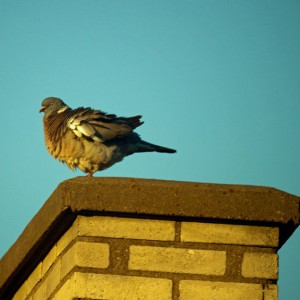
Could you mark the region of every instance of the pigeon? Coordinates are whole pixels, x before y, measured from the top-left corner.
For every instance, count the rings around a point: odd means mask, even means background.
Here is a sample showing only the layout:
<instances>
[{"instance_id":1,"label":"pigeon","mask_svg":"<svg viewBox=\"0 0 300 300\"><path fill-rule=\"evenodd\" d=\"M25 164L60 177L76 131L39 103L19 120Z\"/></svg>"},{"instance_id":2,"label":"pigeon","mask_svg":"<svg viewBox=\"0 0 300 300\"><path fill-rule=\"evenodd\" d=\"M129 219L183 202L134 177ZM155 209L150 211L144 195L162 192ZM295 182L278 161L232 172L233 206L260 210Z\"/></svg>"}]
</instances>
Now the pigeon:
<instances>
[{"instance_id":1,"label":"pigeon","mask_svg":"<svg viewBox=\"0 0 300 300\"><path fill-rule=\"evenodd\" d=\"M121 161L127 156L139 152L150 152L175 153L176 150L156 145L142 140L138 134L134 132L134 129L143 124L141 115L130 117L119 117L114 114L109 114L99 110L95 110L89 107L81 107L72 109L60 99L55 97L48 97L42 101L42 106L39 112L44 112L43 122L44 130L44 137L47 150L54 158L66 164L70 169L74 170L77 168L92 177L95 172L104 170Z\"/></svg>"}]
</instances>

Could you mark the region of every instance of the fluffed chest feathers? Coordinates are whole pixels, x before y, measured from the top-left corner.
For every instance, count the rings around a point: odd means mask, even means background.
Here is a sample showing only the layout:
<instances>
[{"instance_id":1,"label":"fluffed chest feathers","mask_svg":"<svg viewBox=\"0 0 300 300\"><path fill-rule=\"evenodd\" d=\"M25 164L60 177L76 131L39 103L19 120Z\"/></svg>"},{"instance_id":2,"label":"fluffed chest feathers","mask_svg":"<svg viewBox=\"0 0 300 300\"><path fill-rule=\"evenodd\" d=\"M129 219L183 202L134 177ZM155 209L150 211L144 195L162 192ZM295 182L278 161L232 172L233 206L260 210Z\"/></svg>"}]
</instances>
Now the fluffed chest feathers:
<instances>
[{"instance_id":1,"label":"fluffed chest feathers","mask_svg":"<svg viewBox=\"0 0 300 300\"><path fill-rule=\"evenodd\" d=\"M122 155L118 154L117 147L113 145L112 146L108 146L102 143L91 141L87 139L82 139L77 137L71 130L67 130L54 144L51 139L48 137L46 132L45 135L46 146L49 152L54 158L58 159L62 162L67 164L70 169L75 170L73 169L78 168L86 173L93 172L97 170L103 170L111 166L111 162L117 160L119 161L123 159Z\"/></svg>"}]
</instances>

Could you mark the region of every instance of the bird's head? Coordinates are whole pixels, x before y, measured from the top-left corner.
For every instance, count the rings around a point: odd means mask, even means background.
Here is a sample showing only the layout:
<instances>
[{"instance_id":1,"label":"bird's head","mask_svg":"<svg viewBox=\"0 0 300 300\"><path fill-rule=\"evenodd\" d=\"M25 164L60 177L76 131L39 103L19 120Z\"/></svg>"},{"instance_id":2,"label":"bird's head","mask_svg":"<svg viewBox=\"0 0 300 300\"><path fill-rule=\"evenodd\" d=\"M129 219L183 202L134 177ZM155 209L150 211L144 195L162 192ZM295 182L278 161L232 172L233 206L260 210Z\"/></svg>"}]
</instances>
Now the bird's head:
<instances>
[{"instance_id":1,"label":"bird's head","mask_svg":"<svg viewBox=\"0 0 300 300\"><path fill-rule=\"evenodd\" d=\"M59 113L64 111L68 109L69 108L61 99L53 97L47 97L49 98L45 98L42 102L42 106L39 112L43 112L45 113L45 117L49 116L55 113Z\"/></svg>"}]
</instances>

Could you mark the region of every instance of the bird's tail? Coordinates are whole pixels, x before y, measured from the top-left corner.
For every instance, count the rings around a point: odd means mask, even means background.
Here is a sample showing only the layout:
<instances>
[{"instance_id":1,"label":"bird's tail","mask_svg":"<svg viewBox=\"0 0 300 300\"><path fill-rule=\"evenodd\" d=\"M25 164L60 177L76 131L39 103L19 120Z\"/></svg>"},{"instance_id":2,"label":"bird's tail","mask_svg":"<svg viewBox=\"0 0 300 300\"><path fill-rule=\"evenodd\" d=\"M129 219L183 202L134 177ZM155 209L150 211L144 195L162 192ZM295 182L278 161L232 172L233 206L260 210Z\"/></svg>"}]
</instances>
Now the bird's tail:
<instances>
[{"instance_id":1,"label":"bird's tail","mask_svg":"<svg viewBox=\"0 0 300 300\"><path fill-rule=\"evenodd\" d=\"M173 149L157 145L149 143L144 141L139 141L137 145L137 149L136 152L153 152L170 153L176 153L177 151Z\"/></svg>"}]
</instances>

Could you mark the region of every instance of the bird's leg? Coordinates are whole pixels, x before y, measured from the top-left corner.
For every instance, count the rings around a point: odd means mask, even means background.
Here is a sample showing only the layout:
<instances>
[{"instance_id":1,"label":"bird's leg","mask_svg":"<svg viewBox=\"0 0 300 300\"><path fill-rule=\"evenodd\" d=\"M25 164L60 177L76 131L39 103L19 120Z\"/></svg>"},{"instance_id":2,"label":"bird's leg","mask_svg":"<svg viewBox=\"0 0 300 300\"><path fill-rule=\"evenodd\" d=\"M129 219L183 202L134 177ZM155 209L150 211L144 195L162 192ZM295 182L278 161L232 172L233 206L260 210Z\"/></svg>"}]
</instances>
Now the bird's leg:
<instances>
[{"instance_id":1,"label":"bird's leg","mask_svg":"<svg viewBox=\"0 0 300 300\"><path fill-rule=\"evenodd\" d=\"M93 174L96 172L91 172L85 177L93 177Z\"/></svg>"}]
</instances>

